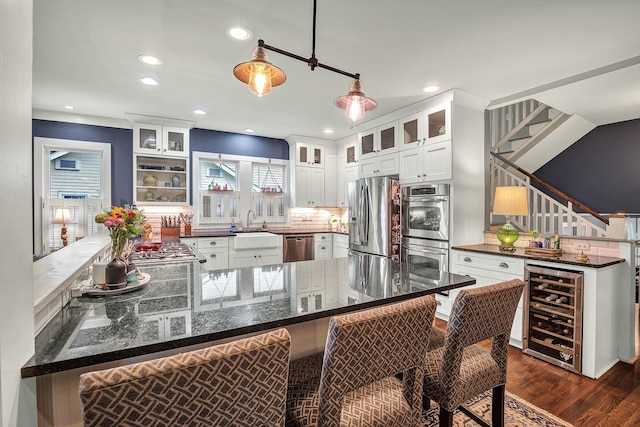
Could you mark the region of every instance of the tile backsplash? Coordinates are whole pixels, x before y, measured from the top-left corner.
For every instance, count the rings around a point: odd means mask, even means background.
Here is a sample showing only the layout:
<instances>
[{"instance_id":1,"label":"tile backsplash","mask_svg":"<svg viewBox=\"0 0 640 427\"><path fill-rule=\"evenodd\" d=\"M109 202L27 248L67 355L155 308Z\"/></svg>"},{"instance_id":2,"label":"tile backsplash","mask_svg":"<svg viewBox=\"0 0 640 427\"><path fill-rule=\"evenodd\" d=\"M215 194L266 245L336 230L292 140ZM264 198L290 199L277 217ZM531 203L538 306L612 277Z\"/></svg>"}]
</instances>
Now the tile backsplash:
<instances>
[{"instance_id":1,"label":"tile backsplash","mask_svg":"<svg viewBox=\"0 0 640 427\"><path fill-rule=\"evenodd\" d=\"M617 241L597 240L591 240L583 238L577 239L566 236L560 236L560 246L564 253L578 253L582 252L587 255L613 257L619 257L619 244ZM500 243L497 238L495 232L484 232L484 244L500 245ZM515 242L514 246L521 248L529 247L530 236L521 234L519 240Z\"/></svg>"}]
</instances>

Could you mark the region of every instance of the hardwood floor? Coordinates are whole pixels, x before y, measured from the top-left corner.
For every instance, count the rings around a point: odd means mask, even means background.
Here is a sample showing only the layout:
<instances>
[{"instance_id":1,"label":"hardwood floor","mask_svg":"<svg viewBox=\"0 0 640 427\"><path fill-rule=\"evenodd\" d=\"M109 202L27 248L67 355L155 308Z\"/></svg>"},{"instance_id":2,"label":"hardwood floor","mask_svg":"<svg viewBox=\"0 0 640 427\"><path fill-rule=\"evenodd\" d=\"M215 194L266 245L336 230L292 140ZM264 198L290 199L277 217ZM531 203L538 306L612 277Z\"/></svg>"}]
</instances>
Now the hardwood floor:
<instances>
[{"instance_id":1,"label":"hardwood floor","mask_svg":"<svg viewBox=\"0 0 640 427\"><path fill-rule=\"evenodd\" d=\"M511 346L509 352L507 390L518 396L576 426L583 426L587 427L600 426L604 427L617 426L631 427L640 425L640 361L630 364L620 362L598 380L594 380L580 375L574 374L528 355L523 354L521 350ZM636 354L640 354L640 339L636 327ZM436 319L436 327L445 328L447 323ZM638 304L636 304L636 323L640 326L638 315Z\"/></svg>"}]
</instances>

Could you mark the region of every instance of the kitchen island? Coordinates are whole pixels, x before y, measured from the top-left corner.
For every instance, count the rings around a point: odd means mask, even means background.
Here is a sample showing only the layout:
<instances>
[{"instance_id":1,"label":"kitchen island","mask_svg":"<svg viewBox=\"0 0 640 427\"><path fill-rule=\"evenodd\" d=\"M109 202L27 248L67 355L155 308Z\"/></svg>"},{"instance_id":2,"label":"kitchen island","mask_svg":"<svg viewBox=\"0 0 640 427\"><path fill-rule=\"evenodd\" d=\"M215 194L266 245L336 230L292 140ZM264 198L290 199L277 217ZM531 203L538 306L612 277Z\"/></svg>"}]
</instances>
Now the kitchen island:
<instances>
[{"instance_id":1,"label":"kitchen island","mask_svg":"<svg viewBox=\"0 0 640 427\"><path fill-rule=\"evenodd\" d=\"M160 357L194 349L281 327L288 327L292 336L292 358L300 357L323 348L328 320L331 316L467 286L476 283L474 278L446 273L415 275L415 269L409 272L404 264L397 264L383 258L362 255L349 257L225 270L206 271L198 261L149 264L140 269L151 276L149 283L132 292L113 296L83 296L74 298L36 337L36 354L22 369L22 377L38 377L38 403L41 425L80 425L80 410L77 387L79 375L84 372Z\"/></svg>"}]
</instances>

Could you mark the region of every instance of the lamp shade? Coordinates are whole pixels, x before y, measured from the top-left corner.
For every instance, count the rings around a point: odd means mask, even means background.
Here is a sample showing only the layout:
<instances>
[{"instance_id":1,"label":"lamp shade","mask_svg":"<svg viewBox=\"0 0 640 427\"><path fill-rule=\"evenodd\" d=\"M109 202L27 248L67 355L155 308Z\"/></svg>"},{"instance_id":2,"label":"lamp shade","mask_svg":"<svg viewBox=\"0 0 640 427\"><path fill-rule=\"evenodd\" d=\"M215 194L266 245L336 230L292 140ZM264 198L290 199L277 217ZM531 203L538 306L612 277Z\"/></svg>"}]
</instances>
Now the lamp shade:
<instances>
[{"instance_id":1,"label":"lamp shade","mask_svg":"<svg viewBox=\"0 0 640 427\"><path fill-rule=\"evenodd\" d=\"M518 216L529 214L527 194L527 190L526 187L520 186L507 186L503 187L496 187L495 192L493 210L493 215Z\"/></svg>"},{"instance_id":2,"label":"lamp shade","mask_svg":"<svg viewBox=\"0 0 640 427\"><path fill-rule=\"evenodd\" d=\"M50 222L53 224L70 224L75 223L74 219L72 217L68 208L56 208L54 217L52 221Z\"/></svg>"},{"instance_id":3,"label":"lamp shade","mask_svg":"<svg viewBox=\"0 0 640 427\"><path fill-rule=\"evenodd\" d=\"M356 121L364 117L365 112L376 108L377 106L376 100L366 97L362 90L360 80L354 80L351 85L348 94L335 99L335 105L344 110L347 117L354 121Z\"/></svg>"},{"instance_id":4,"label":"lamp shade","mask_svg":"<svg viewBox=\"0 0 640 427\"><path fill-rule=\"evenodd\" d=\"M285 73L279 68L273 65L269 62L267 54L263 47L259 46L254 51L251 61L242 63L236 66L233 71L235 77L244 83L248 84L250 91L260 97L264 96L270 93L272 87L282 85L286 79Z\"/></svg>"}]
</instances>

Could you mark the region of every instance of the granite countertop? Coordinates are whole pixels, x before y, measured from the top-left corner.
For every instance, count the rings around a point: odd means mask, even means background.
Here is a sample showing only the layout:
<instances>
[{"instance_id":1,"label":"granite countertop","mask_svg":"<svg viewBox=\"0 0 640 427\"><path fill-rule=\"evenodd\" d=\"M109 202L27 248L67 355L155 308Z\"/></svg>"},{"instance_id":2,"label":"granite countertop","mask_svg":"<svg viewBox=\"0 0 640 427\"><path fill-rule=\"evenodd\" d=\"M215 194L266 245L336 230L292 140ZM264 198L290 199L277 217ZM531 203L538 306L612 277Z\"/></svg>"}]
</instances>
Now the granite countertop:
<instances>
[{"instance_id":1,"label":"granite countertop","mask_svg":"<svg viewBox=\"0 0 640 427\"><path fill-rule=\"evenodd\" d=\"M85 296L75 298L36 336L36 353L23 367L21 373L23 378L48 374L243 335L426 295L474 284L476 279L435 270L414 268L410 272L407 264L397 264L386 258L364 255L353 255L343 258L279 264L252 268L207 271L197 262L169 262L141 265L140 269L151 276L149 283L132 292L120 295L95 297Z\"/></svg>"},{"instance_id":2,"label":"granite countertop","mask_svg":"<svg viewBox=\"0 0 640 427\"><path fill-rule=\"evenodd\" d=\"M517 248L515 252L511 253L500 252L498 245L484 244L478 244L474 245L470 245L454 246L450 249L480 253L527 259L528 260L535 260L590 267L595 268L601 268L625 262L624 258L618 258L588 255L589 261L585 262L577 261L575 253L563 253L557 257L551 257L536 255L532 255L525 253L525 248Z\"/></svg>"},{"instance_id":3,"label":"granite countertop","mask_svg":"<svg viewBox=\"0 0 640 427\"><path fill-rule=\"evenodd\" d=\"M180 234L180 238L197 237L229 237L237 235L239 233L266 232L283 235L326 233L332 233L348 235L348 231L344 231L331 228L325 227L268 227L267 229L257 228L252 228L248 230L241 230L236 232L232 232L228 229L193 229L189 235Z\"/></svg>"}]
</instances>

